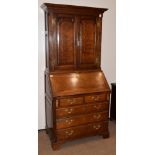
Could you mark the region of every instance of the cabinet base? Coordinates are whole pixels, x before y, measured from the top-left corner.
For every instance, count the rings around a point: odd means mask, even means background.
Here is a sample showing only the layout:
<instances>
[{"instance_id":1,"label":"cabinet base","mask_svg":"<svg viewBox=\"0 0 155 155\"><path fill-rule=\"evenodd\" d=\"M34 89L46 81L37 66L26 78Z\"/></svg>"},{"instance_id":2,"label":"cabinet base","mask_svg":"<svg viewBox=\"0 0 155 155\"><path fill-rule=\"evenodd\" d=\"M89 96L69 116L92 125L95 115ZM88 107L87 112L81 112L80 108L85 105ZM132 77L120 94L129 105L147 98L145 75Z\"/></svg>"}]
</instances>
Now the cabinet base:
<instances>
[{"instance_id":1,"label":"cabinet base","mask_svg":"<svg viewBox=\"0 0 155 155\"><path fill-rule=\"evenodd\" d=\"M62 145L66 142L73 140L74 140L77 138L69 140L65 139L67 140L63 140L57 141L54 137L53 128L46 128L46 133L49 135L51 143L52 149L55 151L60 149L61 148L61 144ZM107 132L105 132L101 134L92 135L92 136L96 136L99 135L103 137L105 140L105 138L109 138L110 135L108 130ZM90 134L89 136L79 137L81 138L90 137Z\"/></svg>"}]
</instances>

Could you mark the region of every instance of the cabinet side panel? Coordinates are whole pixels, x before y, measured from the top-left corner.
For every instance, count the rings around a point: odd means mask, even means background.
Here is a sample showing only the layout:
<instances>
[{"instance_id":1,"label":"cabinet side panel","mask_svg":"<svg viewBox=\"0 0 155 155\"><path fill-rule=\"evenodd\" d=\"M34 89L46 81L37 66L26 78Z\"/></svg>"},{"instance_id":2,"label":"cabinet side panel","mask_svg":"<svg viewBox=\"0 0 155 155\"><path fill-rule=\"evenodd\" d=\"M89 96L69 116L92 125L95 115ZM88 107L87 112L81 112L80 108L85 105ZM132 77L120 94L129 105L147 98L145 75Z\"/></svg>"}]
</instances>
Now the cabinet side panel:
<instances>
[{"instance_id":1,"label":"cabinet side panel","mask_svg":"<svg viewBox=\"0 0 155 155\"><path fill-rule=\"evenodd\" d=\"M45 59L46 64L46 68L49 68L49 53L48 40L48 13L46 12L44 13L45 21L45 57L46 61Z\"/></svg>"},{"instance_id":2,"label":"cabinet side panel","mask_svg":"<svg viewBox=\"0 0 155 155\"><path fill-rule=\"evenodd\" d=\"M52 100L51 87L49 79L49 73L45 71L45 106L46 120L46 128L51 128L53 125L53 120L52 105Z\"/></svg>"},{"instance_id":3,"label":"cabinet side panel","mask_svg":"<svg viewBox=\"0 0 155 155\"><path fill-rule=\"evenodd\" d=\"M53 122L52 111L52 103L46 95L45 100L46 114L46 128L52 128L53 127L53 123L51 122Z\"/></svg>"}]
</instances>

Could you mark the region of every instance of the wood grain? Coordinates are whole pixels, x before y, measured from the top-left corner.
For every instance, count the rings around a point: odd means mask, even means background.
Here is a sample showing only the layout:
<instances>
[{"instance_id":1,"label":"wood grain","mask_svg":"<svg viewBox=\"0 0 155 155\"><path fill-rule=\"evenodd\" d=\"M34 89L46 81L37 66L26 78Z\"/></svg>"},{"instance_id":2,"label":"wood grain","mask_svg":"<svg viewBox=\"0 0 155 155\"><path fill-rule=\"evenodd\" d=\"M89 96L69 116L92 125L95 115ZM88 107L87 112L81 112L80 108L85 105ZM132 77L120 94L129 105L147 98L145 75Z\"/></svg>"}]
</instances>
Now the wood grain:
<instances>
[{"instance_id":1,"label":"wood grain","mask_svg":"<svg viewBox=\"0 0 155 155\"><path fill-rule=\"evenodd\" d=\"M99 71L101 72L90 72L78 73L60 74L55 74L50 76L50 79L52 87L53 95L54 97L59 96L63 96L75 94L93 93L98 92L109 92L109 87L107 82L103 74L103 72Z\"/></svg>"},{"instance_id":2,"label":"wood grain","mask_svg":"<svg viewBox=\"0 0 155 155\"><path fill-rule=\"evenodd\" d=\"M106 110L106 111L109 110L109 103L107 102L97 102L95 103L87 104L69 107L56 109L56 118L60 118L65 117L77 115L81 114L85 114L95 112Z\"/></svg>"},{"instance_id":3,"label":"wood grain","mask_svg":"<svg viewBox=\"0 0 155 155\"><path fill-rule=\"evenodd\" d=\"M45 3L41 6L45 14L45 43L46 59L45 82L45 102L46 124L46 130L50 138L53 150L57 150L66 141L89 136L101 135L105 138L109 138L108 121L109 111L110 89L107 81L100 65L101 63L101 44L102 22L103 13L108 10L104 8L97 8L55 4Z\"/></svg>"}]
</instances>

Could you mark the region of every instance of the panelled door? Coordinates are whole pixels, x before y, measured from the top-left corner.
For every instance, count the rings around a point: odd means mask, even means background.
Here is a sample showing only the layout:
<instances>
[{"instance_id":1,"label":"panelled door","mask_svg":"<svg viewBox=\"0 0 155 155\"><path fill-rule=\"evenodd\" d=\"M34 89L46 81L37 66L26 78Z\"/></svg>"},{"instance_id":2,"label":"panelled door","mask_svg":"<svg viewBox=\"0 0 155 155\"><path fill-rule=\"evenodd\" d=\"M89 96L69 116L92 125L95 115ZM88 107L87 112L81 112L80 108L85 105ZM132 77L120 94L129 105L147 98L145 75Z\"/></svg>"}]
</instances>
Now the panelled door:
<instances>
[{"instance_id":1,"label":"panelled door","mask_svg":"<svg viewBox=\"0 0 155 155\"><path fill-rule=\"evenodd\" d=\"M97 68L99 66L99 62L98 47L99 36L98 32L98 28L97 21L96 17L88 16L80 16L79 25L79 49L78 68L82 69Z\"/></svg>"},{"instance_id":2,"label":"panelled door","mask_svg":"<svg viewBox=\"0 0 155 155\"><path fill-rule=\"evenodd\" d=\"M76 32L76 25L75 16L73 15L60 14L56 14L56 16L55 14L52 22L51 20L53 29L52 31L51 38L53 43L52 47L53 49L51 53L52 54L53 54L52 58L53 58L52 62L51 66L52 65L53 70L71 70L76 68L76 40L75 36Z\"/></svg>"},{"instance_id":3,"label":"panelled door","mask_svg":"<svg viewBox=\"0 0 155 155\"><path fill-rule=\"evenodd\" d=\"M64 70L71 70L90 69L94 69L99 68L100 64L100 41L100 22L98 22L98 17L94 16L82 16L66 14L55 14L51 16L51 23L49 29L49 43L50 49L50 66L51 70L55 71Z\"/></svg>"}]
</instances>

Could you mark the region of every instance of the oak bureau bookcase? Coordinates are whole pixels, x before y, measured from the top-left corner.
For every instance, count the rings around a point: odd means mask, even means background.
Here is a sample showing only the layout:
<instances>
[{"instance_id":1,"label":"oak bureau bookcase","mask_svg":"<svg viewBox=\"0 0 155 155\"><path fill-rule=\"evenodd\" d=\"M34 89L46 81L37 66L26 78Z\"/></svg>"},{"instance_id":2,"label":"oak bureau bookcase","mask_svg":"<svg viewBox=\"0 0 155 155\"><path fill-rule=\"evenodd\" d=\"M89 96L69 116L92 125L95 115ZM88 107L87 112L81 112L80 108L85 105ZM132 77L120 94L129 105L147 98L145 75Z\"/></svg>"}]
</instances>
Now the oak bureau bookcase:
<instances>
[{"instance_id":1,"label":"oak bureau bookcase","mask_svg":"<svg viewBox=\"0 0 155 155\"><path fill-rule=\"evenodd\" d=\"M101 45L102 23L102 19L103 13L108 9L65 5L45 3L41 6L45 14L45 41L46 59L45 82L45 99L46 121L46 130L49 135L52 145L53 150L59 149L60 145L67 141L89 136L102 135L104 139L109 137L108 122L110 89L103 72L100 67L101 61Z\"/></svg>"}]
</instances>

